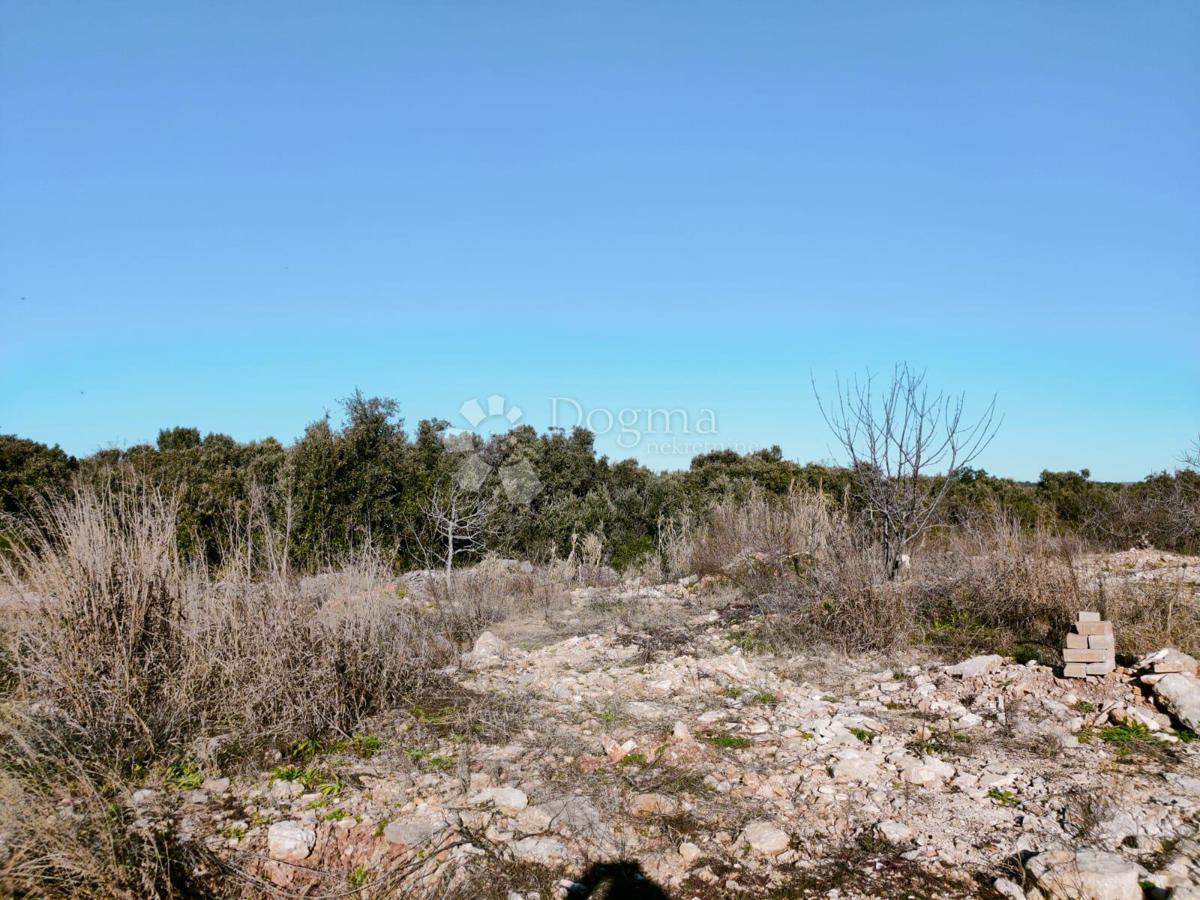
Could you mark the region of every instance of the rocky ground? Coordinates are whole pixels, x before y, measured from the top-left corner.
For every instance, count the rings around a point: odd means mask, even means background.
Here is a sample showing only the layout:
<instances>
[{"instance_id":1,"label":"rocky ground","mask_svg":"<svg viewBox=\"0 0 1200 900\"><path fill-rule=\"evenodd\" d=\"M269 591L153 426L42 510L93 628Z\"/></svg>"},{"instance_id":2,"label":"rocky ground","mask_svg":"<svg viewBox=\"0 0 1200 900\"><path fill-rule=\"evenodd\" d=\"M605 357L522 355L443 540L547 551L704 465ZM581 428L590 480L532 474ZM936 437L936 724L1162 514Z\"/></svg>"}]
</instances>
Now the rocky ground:
<instances>
[{"instance_id":1,"label":"rocky ground","mask_svg":"<svg viewBox=\"0 0 1200 900\"><path fill-rule=\"evenodd\" d=\"M211 850L210 869L228 865L244 873L248 895L274 888L301 895L558 897L587 895L604 878L643 892L614 891L610 896L941 897L1200 897L1200 741L1155 705L1155 689L1127 667L1103 678L1063 681L1050 667L987 656L964 660L843 658L833 653L787 658L756 653L745 624L750 613L729 596L684 582L660 587L577 588L564 605L514 618L483 635L458 667L441 672L427 703L380 718L341 743L301 746L269 768L200 781L222 742L203 747L201 770L178 775L173 786L142 789L134 799L151 817L172 808L184 835ZM1194 678L1181 674L1183 688L1200 691Z\"/></svg>"}]
</instances>

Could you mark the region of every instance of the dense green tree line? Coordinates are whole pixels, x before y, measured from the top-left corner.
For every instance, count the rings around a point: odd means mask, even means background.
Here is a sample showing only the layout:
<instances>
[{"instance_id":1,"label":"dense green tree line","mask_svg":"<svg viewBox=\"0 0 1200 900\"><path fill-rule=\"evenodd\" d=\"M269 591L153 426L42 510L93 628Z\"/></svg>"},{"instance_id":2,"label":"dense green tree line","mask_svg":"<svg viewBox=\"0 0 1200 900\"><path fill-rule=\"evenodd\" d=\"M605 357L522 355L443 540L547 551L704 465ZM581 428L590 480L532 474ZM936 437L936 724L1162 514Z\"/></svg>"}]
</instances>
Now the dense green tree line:
<instances>
[{"instance_id":1,"label":"dense green tree line","mask_svg":"<svg viewBox=\"0 0 1200 900\"><path fill-rule=\"evenodd\" d=\"M695 457L687 470L657 474L631 460L614 462L596 453L590 431L538 433L526 425L485 440L471 434L450 439L447 421L423 420L410 435L394 401L355 395L345 401L339 422L325 417L310 424L300 439L286 447L272 438L242 444L223 434L202 435L196 428L165 428L155 442L76 459L58 449L10 435L0 436L0 510L9 517L28 514L42 494L65 490L75 477L95 481L146 480L179 496L181 545L214 559L258 517L287 541L293 564L306 569L369 543L394 555L398 568L424 564L437 539L428 520L430 496L461 485L464 464L475 468L478 495L490 498L487 545L495 553L537 559L566 555L580 535L602 535L609 560L620 568L654 550L662 523L700 517L716 499L757 488L776 495L792 490L822 491L834 503L857 509L853 479L847 469L786 461L778 447L743 454L720 450ZM1088 472L1044 472L1037 483L1016 482L972 468L959 474L942 512L946 525L998 514L1017 518L1023 525L1068 529L1114 546L1140 542L1178 551L1200 550L1200 472L1186 468L1128 485L1092 481ZM530 496L514 495L505 479L515 471L533 486Z\"/></svg>"}]
</instances>

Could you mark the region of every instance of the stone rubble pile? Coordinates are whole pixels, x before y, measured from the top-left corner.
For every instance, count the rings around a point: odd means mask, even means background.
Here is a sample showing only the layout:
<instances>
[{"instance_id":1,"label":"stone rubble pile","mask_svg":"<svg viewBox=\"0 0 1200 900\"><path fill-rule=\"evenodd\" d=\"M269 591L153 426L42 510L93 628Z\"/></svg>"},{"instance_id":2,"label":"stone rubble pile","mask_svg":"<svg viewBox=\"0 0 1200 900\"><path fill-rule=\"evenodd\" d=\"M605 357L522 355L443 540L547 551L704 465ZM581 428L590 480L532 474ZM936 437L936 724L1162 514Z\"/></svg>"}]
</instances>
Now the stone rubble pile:
<instances>
[{"instance_id":1,"label":"stone rubble pile","mask_svg":"<svg viewBox=\"0 0 1200 900\"><path fill-rule=\"evenodd\" d=\"M233 862L266 858L257 875L297 893L313 889L316 870L369 880L395 870L414 873L391 885L397 896L479 896L474 878L494 859L517 880L496 896L514 898L565 897L590 862L632 859L671 896L973 897L984 882L1012 900L1141 897L1144 883L1172 899L1200 893L1200 746L1173 730L1200 719L1196 660L1170 648L1145 657L1131 674L1114 671L1111 624L1083 612L1067 648L1103 657L1069 661L1094 678L1066 681L1047 666L988 655L963 660L848 658L814 654L813 660L742 652L742 628L683 583L632 591L580 589L561 616L582 616L599 602L641 608L647 623L667 623L685 632L682 642L655 651L636 627L626 625L519 644L511 630L483 633L450 676L474 697L511 698L522 716L510 731L476 740L467 728L436 734L406 713L372 726L383 748L368 760L336 755L319 762L340 776L333 794L264 774L213 780L187 795L182 829ZM1145 724L1151 752L1144 764L1103 736L1114 724ZM836 888L821 860L835 860L857 880ZM899 871L916 880L899 883L878 880Z\"/></svg>"}]
</instances>

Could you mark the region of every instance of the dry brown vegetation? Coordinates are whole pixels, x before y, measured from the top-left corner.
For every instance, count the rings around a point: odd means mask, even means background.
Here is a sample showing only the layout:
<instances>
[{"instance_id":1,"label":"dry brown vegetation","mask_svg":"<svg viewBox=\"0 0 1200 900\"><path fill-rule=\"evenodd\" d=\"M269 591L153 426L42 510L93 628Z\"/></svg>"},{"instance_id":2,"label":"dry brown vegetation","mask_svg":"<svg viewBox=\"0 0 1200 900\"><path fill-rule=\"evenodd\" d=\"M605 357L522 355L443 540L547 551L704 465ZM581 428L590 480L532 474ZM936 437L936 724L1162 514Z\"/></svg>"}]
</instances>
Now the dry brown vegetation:
<instances>
[{"instance_id":1,"label":"dry brown vegetation","mask_svg":"<svg viewBox=\"0 0 1200 900\"><path fill-rule=\"evenodd\" d=\"M909 566L893 579L879 560L884 556L844 510L821 494L791 493L777 499L753 490L747 498L716 504L703 526L675 539L672 551L686 560L689 571L733 578L770 619L769 638L783 647L825 642L851 650L888 649L917 642L1013 652L1022 650L1052 661L1061 635L1080 608L1098 609L1117 625L1125 653L1168 644L1195 651L1200 630L1200 610L1186 585L1160 581L1135 582L1110 578L1080 566L1085 547L1077 537L1025 529L1001 515L931 533L917 549Z\"/></svg>"},{"instance_id":2,"label":"dry brown vegetation","mask_svg":"<svg viewBox=\"0 0 1200 900\"><path fill-rule=\"evenodd\" d=\"M362 718L443 689L436 672L484 627L516 604L552 604L558 583L489 564L451 581L432 579L420 598L412 598L371 552L358 554L339 569L300 586L266 551L274 536L247 528L237 552L215 568L182 558L176 544L175 506L149 488L133 494L82 489L46 506L0 564L9 596L4 652L7 710L0 732L4 858L0 860L0 883L14 891L71 895L89 884L96 894L137 896L174 890L179 860L195 851L137 825L125 804L131 786L153 769L185 764L198 753L197 743L219 735L225 755L247 755L313 735L349 735Z\"/></svg>"},{"instance_id":3,"label":"dry brown vegetation","mask_svg":"<svg viewBox=\"0 0 1200 900\"><path fill-rule=\"evenodd\" d=\"M218 883L194 885L199 870L220 881L221 866L206 850L139 817L130 796L143 779L187 766L218 735L221 751L233 762L312 736L350 736L366 716L436 700L446 686L437 673L486 627L514 610L554 609L574 585L607 579L598 537L585 537L569 559L538 568L491 559L451 577L437 573L399 580L367 549L333 571L300 582L275 550L283 544L264 524L247 523L230 538L231 551L217 566L187 559L178 551L175 503L147 488L119 493L80 489L44 507L0 562L8 598L3 663L4 708L0 736L0 889L33 896L144 896L220 890ZM1029 652L1051 662L1062 630L1080 608L1097 608L1116 624L1126 652L1170 643L1196 653L1200 616L1193 596L1174 584L1107 579L1078 565L1083 548L1075 539L1020 528L1002 518L929 534L896 578L876 545L839 504L823 494L792 492L780 498L754 492L716 505L701 526L667 526L654 568L667 573L708 575L736 585L759 617L761 640L776 648L828 643L850 650L889 649L913 642ZM668 644L647 639L647 659Z\"/></svg>"}]
</instances>

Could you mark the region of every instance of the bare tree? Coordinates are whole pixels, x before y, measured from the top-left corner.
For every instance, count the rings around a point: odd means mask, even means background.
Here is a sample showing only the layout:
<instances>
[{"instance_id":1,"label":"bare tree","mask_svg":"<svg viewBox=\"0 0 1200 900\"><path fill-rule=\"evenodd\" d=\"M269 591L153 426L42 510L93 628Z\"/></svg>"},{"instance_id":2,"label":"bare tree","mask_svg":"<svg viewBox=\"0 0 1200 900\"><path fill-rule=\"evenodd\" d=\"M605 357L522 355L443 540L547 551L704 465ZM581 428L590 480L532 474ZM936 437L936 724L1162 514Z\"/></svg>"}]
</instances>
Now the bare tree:
<instances>
[{"instance_id":1,"label":"bare tree","mask_svg":"<svg viewBox=\"0 0 1200 900\"><path fill-rule=\"evenodd\" d=\"M1193 443L1191 448L1183 454L1182 459L1185 468L1200 471L1200 436L1198 436Z\"/></svg>"},{"instance_id":2,"label":"bare tree","mask_svg":"<svg viewBox=\"0 0 1200 900\"><path fill-rule=\"evenodd\" d=\"M880 542L885 570L890 579L895 575L908 548L934 523L936 514L956 477L989 445L999 426L995 412L995 396L977 420L964 422L964 395L930 394L923 372L915 372L906 363L895 366L890 382L875 395L875 379L869 372L862 381L856 376L848 385L837 379L837 404L824 405L814 379L813 388L823 417L847 455L851 473L865 505L865 514Z\"/></svg>"},{"instance_id":3,"label":"bare tree","mask_svg":"<svg viewBox=\"0 0 1200 900\"><path fill-rule=\"evenodd\" d=\"M478 552L484 549L489 532L490 500L478 491L469 491L454 485L444 488L434 489L422 505L422 510L429 522L436 537L436 545L425 549L427 556L439 561L444 567L448 584L452 573L455 558L461 554Z\"/></svg>"}]
</instances>

